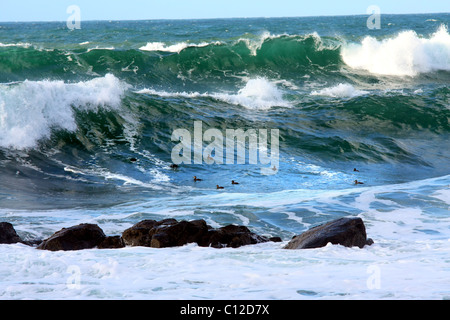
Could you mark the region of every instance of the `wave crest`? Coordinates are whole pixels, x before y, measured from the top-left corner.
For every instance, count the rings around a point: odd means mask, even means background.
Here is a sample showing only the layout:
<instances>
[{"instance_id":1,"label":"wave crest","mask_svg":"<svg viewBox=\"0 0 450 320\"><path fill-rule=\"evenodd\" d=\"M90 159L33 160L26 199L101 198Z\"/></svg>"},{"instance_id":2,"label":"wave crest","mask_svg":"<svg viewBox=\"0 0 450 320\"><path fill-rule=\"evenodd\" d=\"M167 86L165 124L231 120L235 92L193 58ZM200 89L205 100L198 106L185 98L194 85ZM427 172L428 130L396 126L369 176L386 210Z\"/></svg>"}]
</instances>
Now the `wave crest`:
<instances>
[{"instance_id":1,"label":"wave crest","mask_svg":"<svg viewBox=\"0 0 450 320\"><path fill-rule=\"evenodd\" d=\"M74 132L77 128L73 107L83 111L96 111L100 108L120 108L121 98L128 86L110 73L105 76L88 81L70 84L62 81L26 81L12 85L0 85L0 147L19 149L35 148L40 140L50 137L53 128Z\"/></svg>"},{"instance_id":2,"label":"wave crest","mask_svg":"<svg viewBox=\"0 0 450 320\"><path fill-rule=\"evenodd\" d=\"M275 84L264 78L255 78L247 81L246 85L235 94L227 93L215 93L181 92L172 93L164 91L158 91L151 89L144 89L136 92L136 93L155 95L163 97L172 97L195 98L201 97L214 99L235 105L239 105L248 109L261 110L267 110L273 107L290 107L290 105L283 97L283 93Z\"/></svg>"},{"instance_id":3,"label":"wave crest","mask_svg":"<svg viewBox=\"0 0 450 320\"><path fill-rule=\"evenodd\" d=\"M353 44L345 45L342 49L342 57L344 62L349 66L355 69L363 69L375 74L401 76L415 76L421 73L426 73L436 71L450 71L450 35L446 26L442 25L437 31L428 38L421 37L414 31L410 30L399 33L396 37L382 40L380 41L370 36L365 37L360 44Z\"/></svg>"},{"instance_id":4,"label":"wave crest","mask_svg":"<svg viewBox=\"0 0 450 320\"><path fill-rule=\"evenodd\" d=\"M219 45L222 43L220 42L214 42L212 43L204 42L197 44L190 43L186 42L181 42L170 45L168 45L162 42L150 42L143 46L139 48L139 49L143 51L157 51L164 52L179 53L184 50L188 48L199 47L199 48L206 47L210 45Z\"/></svg>"},{"instance_id":5,"label":"wave crest","mask_svg":"<svg viewBox=\"0 0 450 320\"><path fill-rule=\"evenodd\" d=\"M325 96L335 98L351 98L363 95L370 93L368 92L363 90L359 90L349 84L348 84L341 83L337 85L332 87L322 89L322 90L312 92L311 95L316 96Z\"/></svg>"}]
</instances>

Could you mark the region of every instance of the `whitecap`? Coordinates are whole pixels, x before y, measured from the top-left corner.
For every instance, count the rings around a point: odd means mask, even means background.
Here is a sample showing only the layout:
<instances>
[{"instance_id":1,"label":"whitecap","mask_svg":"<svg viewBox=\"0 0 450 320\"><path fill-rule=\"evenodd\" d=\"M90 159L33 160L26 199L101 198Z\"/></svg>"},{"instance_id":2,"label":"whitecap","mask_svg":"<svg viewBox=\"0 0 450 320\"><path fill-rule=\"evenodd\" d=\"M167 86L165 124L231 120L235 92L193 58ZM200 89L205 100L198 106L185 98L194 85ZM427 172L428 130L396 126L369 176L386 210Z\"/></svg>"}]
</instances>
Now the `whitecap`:
<instances>
[{"instance_id":1,"label":"whitecap","mask_svg":"<svg viewBox=\"0 0 450 320\"><path fill-rule=\"evenodd\" d=\"M446 71L450 71L450 35L446 26L442 25L437 31L428 38L419 36L415 31L410 30L401 32L396 36L382 40L378 40L370 36L365 37L359 45L354 43L343 46L342 53L343 61L352 68L366 70L375 74L399 76L415 76L421 73L425 73L442 70Z\"/></svg>"},{"instance_id":2,"label":"whitecap","mask_svg":"<svg viewBox=\"0 0 450 320\"><path fill-rule=\"evenodd\" d=\"M317 96L324 96L336 98L351 98L363 95L370 93L368 92L363 90L359 90L349 84L339 83L341 84L339 84L335 86L322 89L317 91L313 91L310 95Z\"/></svg>"},{"instance_id":3,"label":"whitecap","mask_svg":"<svg viewBox=\"0 0 450 320\"><path fill-rule=\"evenodd\" d=\"M39 141L49 137L53 128L75 132L77 128L73 108L85 111L91 110L95 112L99 108L115 109L119 108L122 96L128 86L113 75L107 74L106 76L83 82L73 83L66 83L62 81L51 81L47 80L37 81L26 81L12 85L0 84L0 147L19 149L27 149L36 147Z\"/></svg>"},{"instance_id":4,"label":"whitecap","mask_svg":"<svg viewBox=\"0 0 450 320\"><path fill-rule=\"evenodd\" d=\"M202 98L211 98L228 103L242 106L248 109L261 110L267 110L273 107L290 107L290 104L283 98L283 91L278 88L274 83L265 78L257 78L253 79L249 79L244 87L236 93L210 93L188 92L175 92L159 91L152 89L143 89L135 92L141 94L145 94L156 95L162 97Z\"/></svg>"},{"instance_id":5,"label":"whitecap","mask_svg":"<svg viewBox=\"0 0 450 320\"><path fill-rule=\"evenodd\" d=\"M146 45L139 48L140 50L145 51L155 51L166 52L179 53L185 49L187 48L196 47L205 47L211 45L219 45L222 43L218 41L217 41L215 42L207 43L209 42L204 42L197 44L193 43L181 42L170 45L167 44L162 42L150 42L146 44Z\"/></svg>"}]
</instances>

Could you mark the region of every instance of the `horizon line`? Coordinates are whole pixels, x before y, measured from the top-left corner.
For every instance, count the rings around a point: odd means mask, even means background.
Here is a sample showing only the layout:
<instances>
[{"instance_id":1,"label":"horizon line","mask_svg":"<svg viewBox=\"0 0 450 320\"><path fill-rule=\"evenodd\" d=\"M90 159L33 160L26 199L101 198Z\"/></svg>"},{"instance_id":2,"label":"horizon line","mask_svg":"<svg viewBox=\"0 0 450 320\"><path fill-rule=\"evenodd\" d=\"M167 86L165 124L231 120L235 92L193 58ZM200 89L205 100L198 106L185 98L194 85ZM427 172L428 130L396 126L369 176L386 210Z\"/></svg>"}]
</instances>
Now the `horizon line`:
<instances>
[{"instance_id":1,"label":"horizon line","mask_svg":"<svg viewBox=\"0 0 450 320\"><path fill-rule=\"evenodd\" d=\"M352 14L330 15L324 14L326 15L316 15L294 16L276 16L272 17L268 16L266 17L262 16L256 17L224 17L202 18L160 18L138 19L91 19L81 20L84 22L100 22L135 21L175 21L203 20L225 20L248 19L275 19L298 18L330 17L362 16L370 16L370 14ZM0 23L43 23L47 22L56 23L64 23L68 20L12 20L8 21L0 21ZM424 13L384 13L380 16L387 15L417 15L440 14L450 14L450 12L428 12Z\"/></svg>"}]
</instances>

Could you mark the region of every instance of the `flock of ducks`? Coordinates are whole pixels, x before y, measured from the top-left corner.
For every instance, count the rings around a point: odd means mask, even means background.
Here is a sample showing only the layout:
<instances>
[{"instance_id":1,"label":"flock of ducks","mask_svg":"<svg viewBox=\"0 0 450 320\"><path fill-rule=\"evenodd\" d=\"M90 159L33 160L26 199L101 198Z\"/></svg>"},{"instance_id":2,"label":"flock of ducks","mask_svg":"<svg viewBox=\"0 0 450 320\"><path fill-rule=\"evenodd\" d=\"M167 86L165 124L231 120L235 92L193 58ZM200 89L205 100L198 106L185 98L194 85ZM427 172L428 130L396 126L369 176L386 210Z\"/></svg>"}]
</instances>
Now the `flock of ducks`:
<instances>
[{"instance_id":1,"label":"flock of ducks","mask_svg":"<svg viewBox=\"0 0 450 320\"><path fill-rule=\"evenodd\" d=\"M197 176L192 177L194 178L194 182L199 182L204 180L197 178ZM231 181L232 185L239 185L239 183L234 180ZM224 189L224 187L222 186L216 185L216 188L219 189Z\"/></svg>"},{"instance_id":2,"label":"flock of ducks","mask_svg":"<svg viewBox=\"0 0 450 320\"><path fill-rule=\"evenodd\" d=\"M357 180L354 181L355 185L363 185L364 183ZM359 169L358 171L355 167L353 171L355 172L359 172Z\"/></svg>"},{"instance_id":3,"label":"flock of ducks","mask_svg":"<svg viewBox=\"0 0 450 320\"><path fill-rule=\"evenodd\" d=\"M364 185L364 183L357 180L355 180L354 183L356 185ZM204 180L197 178L197 176L194 176L194 182L199 182ZM239 185L239 183L234 180L231 181L232 185ZM224 187L222 186L216 185L216 188L219 189L224 189ZM360 171L355 168L354 168L353 172L358 172ZM177 169L179 167L175 165L171 165L172 168L173 168L172 166L176 166Z\"/></svg>"},{"instance_id":4,"label":"flock of ducks","mask_svg":"<svg viewBox=\"0 0 450 320\"><path fill-rule=\"evenodd\" d=\"M204 180L197 178L197 176L193 176L194 182L200 182ZM170 168L174 169L178 169L179 167L179 166L175 164L171 164L170 167ZM356 185L364 185L364 183L357 180L355 180L354 183ZM239 185L239 183L234 180L232 180L231 183L233 185ZM224 187L222 186L216 185L216 188L219 189L224 189ZM138 159L132 158L131 157L131 162L136 162L137 160ZM353 170L354 172L358 172L360 171L355 168ZM276 170L276 167L274 167L274 170Z\"/></svg>"}]
</instances>

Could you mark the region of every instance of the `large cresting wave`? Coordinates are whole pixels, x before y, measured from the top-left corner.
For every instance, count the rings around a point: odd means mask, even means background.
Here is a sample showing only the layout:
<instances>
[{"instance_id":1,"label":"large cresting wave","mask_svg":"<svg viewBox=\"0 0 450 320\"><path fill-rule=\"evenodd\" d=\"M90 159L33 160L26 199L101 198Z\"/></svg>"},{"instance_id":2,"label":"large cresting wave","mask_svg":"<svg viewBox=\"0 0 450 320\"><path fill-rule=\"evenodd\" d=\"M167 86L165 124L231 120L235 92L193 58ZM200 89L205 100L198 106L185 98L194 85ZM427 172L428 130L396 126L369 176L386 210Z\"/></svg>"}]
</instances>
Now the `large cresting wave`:
<instances>
[{"instance_id":1,"label":"large cresting wave","mask_svg":"<svg viewBox=\"0 0 450 320\"><path fill-rule=\"evenodd\" d=\"M450 35L446 26L442 25L437 31L428 38L419 36L415 31L410 30L401 32L395 36L380 40L370 36L365 37L360 43L353 43L343 46L342 51L342 57L344 62L349 66L356 69L363 69L375 74L401 76L415 76L422 73L427 73L437 71L450 71Z\"/></svg>"},{"instance_id":2,"label":"large cresting wave","mask_svg":"<svg viewBox=\"0 0 450 320\"><path fill-rule=\"evenodd\" d=\"M14 84L0 84L0 147L19 149L26 149L35 147L40 140L49 138L53 129L59 129L73 132L77 130L74 108L83 111L96 111L100 108L113 109L120 108L122 96L128 86L110 73L105 76L88 81L73 83L66 83L62 81L26 81Z\"/></svg>"}]
</instances>

